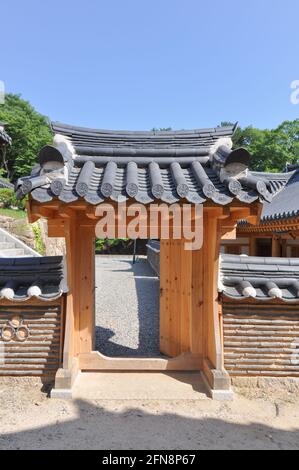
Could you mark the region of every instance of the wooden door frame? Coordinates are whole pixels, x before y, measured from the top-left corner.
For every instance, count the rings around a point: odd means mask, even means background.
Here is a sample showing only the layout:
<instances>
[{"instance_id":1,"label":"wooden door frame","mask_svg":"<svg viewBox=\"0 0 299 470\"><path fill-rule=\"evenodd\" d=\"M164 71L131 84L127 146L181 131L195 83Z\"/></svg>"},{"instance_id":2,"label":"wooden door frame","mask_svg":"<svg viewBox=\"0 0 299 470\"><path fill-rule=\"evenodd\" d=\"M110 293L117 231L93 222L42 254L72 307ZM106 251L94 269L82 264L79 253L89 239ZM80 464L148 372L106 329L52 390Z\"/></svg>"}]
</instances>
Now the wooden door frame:
<instances>
[{"instance_id":1,"label":"wooden door frame","mask_svg":"<svg viewBox=\"0 0 299 470\"><path fill-rule=\"evenodd\" d=\"M66 321L63 362L62 367L57 373L56 388L71 388L77 371L96 370L148 370L178 370L182 371L191 370L202 371L211 390L229 390L230 386L229 378L224 369L223 348L221 333L221 325L219 320L218 281L220 246L221 236L236 229L237 220L246 218L251 220L259 218L260 204L254 204L250 206L236 202L224 207L209 203L204 205L204 240L202 249L198 252L184 253L184 260L179 261L183 240L168 242L173 246L172 255L176 257L179 276L184 273L184 284L180 292L178 302L174 304L169 296L168 304L172 308L171 317L179 324L180 332L171 336L179 338L177 345L170 352L175 356L168 359L156 358L110 358L94 350L94 279L94 242L95 226L98 219L95 212L96 208L83 201L67 204L54 199L51 203L41 204L37 203L30 198L28 205L28 215L30 223L41 217L48 219L48 235L54 237L64 236L66 241L66 254L69 292L67 296ZM162 242L162 288L160 317L164 313L167 303L163 297L166 291L165 283L168 279L175 291L177 284L171 270L163 270L163 262L166 244ZM128 219L124 223L127 228Z\"/></svg>"}]
</instances>

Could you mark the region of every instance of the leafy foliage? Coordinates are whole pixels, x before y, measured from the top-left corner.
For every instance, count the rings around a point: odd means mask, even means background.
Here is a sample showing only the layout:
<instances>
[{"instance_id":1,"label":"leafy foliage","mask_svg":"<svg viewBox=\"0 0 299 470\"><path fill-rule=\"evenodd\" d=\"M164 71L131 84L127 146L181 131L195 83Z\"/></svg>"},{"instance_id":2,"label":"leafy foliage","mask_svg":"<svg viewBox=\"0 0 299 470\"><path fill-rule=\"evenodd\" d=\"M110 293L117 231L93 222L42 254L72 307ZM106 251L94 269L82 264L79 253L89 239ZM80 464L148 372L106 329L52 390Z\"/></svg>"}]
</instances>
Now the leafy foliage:
<instances>
[{"instance_id":1,"label":"leafy foliage","mask_svg":"<svg viewBox=\"0 0 299 470\"><path fill-rule=\"evenodd\" d=\"M259 171L271 171L276 172L283 171L287 163L297 163L299 160L299 119L292 121L285 121L276 128L271 130L267 129L264 130L255 128L251 126L242 129L238 128L233 138L234 148L241 147L245 147L252 155L251 169ZM232 123L225 122L220 125L228 125Z\"/></svg>"},{"instance_id":2,"label":"leafy foliage","mask_svg":"<svg viewBox=\"0 0 299 470\"><path fill-rule=\"evenodd\" d=\"M37 252L42 255L44 254L44 247L42 239L41 230L41 228L38 221L30 225L33 231L35 240L34 239L35 245L35 247L34 247Z\"/></svg>"},{"instance_id":3,"label":"leafy foliage","mask_svg":"<svg viewBox=\"0 0 299 470\"><path fill-rule=\"evenodd\" d=\"M0 204L2 207L7 209L12 208L16 208L20 210L24 210L25 208L26 201L25 199L19 200L16 199L15 193L13 189L4 188L0 188Z\"/></svg>"},{"instance_id":4,"label":"leafy foliage","mask_svg":"<svg viewBox=\"0 0 299 470\"><path fill-rule=\"evenodd\" d=\"M96 251L101 252L101 251L105 251L109 252L110 250L114 248L118 248L120 249L126 247L128 242L130 242L130 240L125 238L119 238L115 239L96 239Z\"/></svg>"},{"instance_id":5,"label":"leafy foliage","mask_svg":"<svg viewBox=\"0 0 299 470\"><path fill-rule=\"evenodd\" d=\"M13 209L7 208L9 209L4 208L0 208L0 216L10 217L14 219L24 219L28 216L27 215L26 211L17 209Z\"/></svg>"},{"instance_id":6,"label":"leafy foliage","mask_svg":"<svg viewBox=\"0 0 299 470\"><path fill-rule=\"evenodd\" d=\"M32 168L36 162L38 153L42 146L52 141L52 135L46 118L40 114L32 107L30 103L22 99L19 95L11 94L5 95L5 103L0 106L0 121L6 124L5 128L12 139L12 145L7 147L5 156L2 163L6 175L10 180L14 180L21 176L29 175Z\"/></svg>"}]
</instances>

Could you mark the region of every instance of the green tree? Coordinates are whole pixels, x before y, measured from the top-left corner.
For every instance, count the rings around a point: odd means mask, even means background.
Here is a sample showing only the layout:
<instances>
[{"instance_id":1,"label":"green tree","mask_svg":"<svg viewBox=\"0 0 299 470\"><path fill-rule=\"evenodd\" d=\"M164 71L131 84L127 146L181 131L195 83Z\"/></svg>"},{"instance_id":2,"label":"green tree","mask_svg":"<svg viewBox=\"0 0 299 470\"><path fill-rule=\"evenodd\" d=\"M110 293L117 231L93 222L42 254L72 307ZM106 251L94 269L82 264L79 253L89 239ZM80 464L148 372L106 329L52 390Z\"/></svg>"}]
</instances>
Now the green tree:
<instances>
[{"instance_id":1,"label":"green tree","mask_svg":"<svg viewBox=\"0 0 299 470\"><path fill-rule=\"evenodd\" d=\"M277 172L282 171L287 163L297 163L299 160L299 119L292 121L285 121L276 128L271 130L267 129L258 129L251 126L237 129L233 138L233 144L234 148L241 147L245 147L252 154L251 169L261 171L272 171ZM225 122L220 125L228 125L231 123Z\"/></svg>"},{"instance_id":2,"label":"green tree","mask_svg":"<svg viewBox=\"0 0 299 470\"><path fill-rule=\"evenodd\" d=\"M17 179L18 177L28 175L36 162L38 153L41 147L53 140L47 118L40 114L32 107L30 103L22 99L19 95L11 94L7 94L5 98L5 103L0 106L0 122L5 122L5 127L12 140L12 145L7 148L2 160L1 166L5 171L6 176L12 181Z\"/></svg>"}]
</instances>

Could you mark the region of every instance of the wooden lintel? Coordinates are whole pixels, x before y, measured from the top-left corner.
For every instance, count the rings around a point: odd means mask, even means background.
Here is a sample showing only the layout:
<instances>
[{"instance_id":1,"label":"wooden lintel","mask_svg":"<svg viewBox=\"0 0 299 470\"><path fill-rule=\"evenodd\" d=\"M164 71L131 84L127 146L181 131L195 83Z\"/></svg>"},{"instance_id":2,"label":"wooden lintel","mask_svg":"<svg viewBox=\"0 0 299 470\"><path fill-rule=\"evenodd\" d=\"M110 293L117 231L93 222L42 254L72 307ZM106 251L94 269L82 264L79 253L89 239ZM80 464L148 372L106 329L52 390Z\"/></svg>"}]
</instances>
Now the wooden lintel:
<instances>
[{"instance_id":1,"label":"wooden lintel","mask_svg":"<svg viewBox=\"0 0 299 470\"><path fill-rule=\"evenodd\" d=\"M96 206L88 206L85 211L86 217L90 219L94 220L98 219L98 216L96 214Z\"/></svg>"},{"instance_id":2,"label":"wooden lintel","mask_svg":"<svg viewBox=\"0 0 299 470\"><path fill-rule=\"evenodd\" d=\"M223 217L225 218L228 217L229 213L229 208L224 206L220 206L206 207L205 205L204 210L205 214L209 217L215 218L219 219Z\"/></svg>"},{"instance_id":3,"label":"wooden lintel","mask_svg":"<svg viewBox=\"0 0 299 470\"><path fill-rule=\"evenodd\" d=\"M49 219L48 222L48 237L64 237L65 235L64 219L56 218L54 219Z\"/></svg>"},{"instance_id":4,"label":"wooden lintel","mask_svg":"<svg viewBox=\"0 0 299 470\"><path fill-rule=\"evenodd\" d=\"M65 204L61 204L59 207L58 212L59 216L65 219L69 219L74 218L75 215L73 209Z\"/></svg>"},{"instance_id":5,"label":"wooden lintel","mask_svg":"<svg viewBox=\"0 0 299 470\"><path fill-rule=\"evenodd\" d=\"M56 217L56 210L53 208L48 207L44 207L40 205L32 204L30 210L31 221L32 220L36 219L37 221L39 218L52 219Z\"/></svg>"}]
</instances>

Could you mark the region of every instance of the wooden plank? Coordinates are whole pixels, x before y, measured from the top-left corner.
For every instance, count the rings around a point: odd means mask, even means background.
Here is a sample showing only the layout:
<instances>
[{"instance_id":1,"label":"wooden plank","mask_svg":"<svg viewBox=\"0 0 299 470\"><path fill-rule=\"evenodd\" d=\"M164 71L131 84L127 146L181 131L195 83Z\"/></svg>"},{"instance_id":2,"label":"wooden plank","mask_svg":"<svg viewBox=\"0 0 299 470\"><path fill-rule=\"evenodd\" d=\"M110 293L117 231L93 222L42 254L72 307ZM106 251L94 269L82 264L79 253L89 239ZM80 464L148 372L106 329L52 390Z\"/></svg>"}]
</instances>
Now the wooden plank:
<instances>
[{"instance_id":1,"label":"wooden plank","mask_svg":"<svg viewBox=\"0 0 299 470\"><path fill-rule=\"evenodd\" d=\"M191 351L191 332L192 310L192 250L185 250L185 244L186 240L182 239L180 241L178 249L180 249L181 254L180 259L180 270L178 282L179 282L179 288L180 316L179 332L178 336L179 346L179 354Z\"/></svg>"},{"instance_id":2,"label":"wooden plank","mask_svg":"<svg viewBox=\"0 0 299 470\"><path fill-rule=\"evenodd\" d=\"M256 256L257 250L257 244L256 237L254 236L250 236L249 253L250 256Z\"/></svg>"},{"instance_id":3,"label":"wooden plank","mask_svg":"<svg viewBox=\"0 0 299 470\"><path fill-rule=\"evenodd\" d=\"M160 243L160 350L162 354L168 355L170 351L169 342L170 315L169 304L170 289L169 268L170 260L169 262L170 244L170 240L161 240Z\"/></svg>"},{"instance_id":4,"label":"wooden plank","mask_svg":"<svg viewBox=\"0 0 299 470\"><path fill-rule=\"evenodd\" d=\"M181 304L180 300L181 292L181 240L172 240L170 243L170 295L169 302L170 316L169 339L169 356L174 357L180 354L181 350L180 343L181 312Z\"/></svg>"},{"instance_id":5,"label":"wooden plank","mask_svg":"<svg viewBox=\"0 0 299 470\"><path fill-rule=\"evenodd\" d=\"M203 275L204 271L203 260L203 250L192 250L192 277L191 281L192 301L192 306L190 326L190 343L191 353L203 355L203 301L204 297L203 290Z\"/></svg>"},{"instance_id":6,"label":"wooden plank","mask_svg":"<svg viewBox=\"0 0 299 470\"><path fill-rule=\"evenodd\" d=\"M272 257L280 257L282 255L281 248L280 240L276 237L273 237L272 240Z\"/></svg>"},{"instance_id":7,"label":"wooden plank","mask_svg":"<svg viewBox=\"0 0 299 470\"><path fill-rule=\"evenodd\" d=\"M80 317L79 321L80 333L80 352L84 353L91 352L94 347L95 325L95 253L95 237L93 228L87 227L80 227L79 232L79 237L84 243L81 242L79 249L80 250L79 255L79 269L77 275L77 287L79 294L79 313Z\"/></svg>"}]
</instances>

